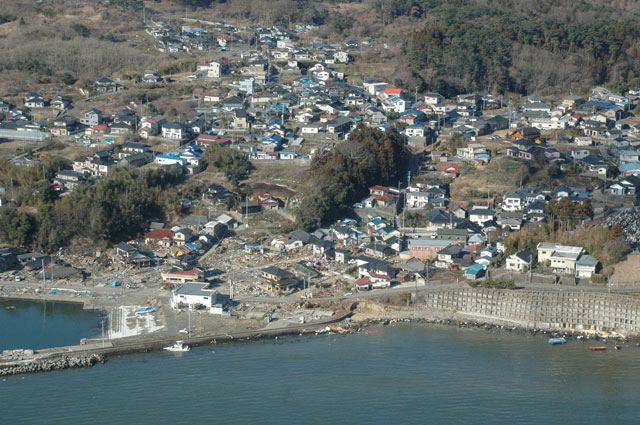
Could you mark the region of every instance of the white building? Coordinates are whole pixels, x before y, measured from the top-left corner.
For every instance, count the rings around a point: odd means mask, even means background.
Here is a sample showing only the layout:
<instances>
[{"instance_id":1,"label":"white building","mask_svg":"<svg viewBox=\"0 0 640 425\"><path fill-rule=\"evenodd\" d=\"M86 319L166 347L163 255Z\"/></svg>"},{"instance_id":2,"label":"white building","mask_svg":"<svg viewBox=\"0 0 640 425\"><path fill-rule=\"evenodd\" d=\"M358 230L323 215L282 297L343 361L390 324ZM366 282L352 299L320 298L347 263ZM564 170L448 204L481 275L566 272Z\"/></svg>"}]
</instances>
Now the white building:
<instances>
[{"instance_id":1,"label":"white building","mask_svg":"<svg viewBox=\"0 0 640 425\"><path fill-rule=\"evenodd\" d=\"M187 139L188 135L188 131L187 127L183 123L175 122L168 122L162 125L162 137L173 140L179 140L181 141Z\"/></svg>"},{"instance_id":2,"label":"white building","mask_svg":"<svg viewBox=\"0 0 640 425\"><path fill-rule=\"evenodd\" d=\"M505 211L520 211L524 209L525 205L525 198L522 193L518 192L513 192L508 194L503 197L502 210Z\"/></svg>"},{"instance_id":3,"label":"white building","mask_svg":"<svg viewBox=\"0 0 640 425\"><path fill-rule=\"evenodd\" d=\"M477 159L479 155L487 154L487 150L485 146L481 144L477 143L470 143L467 147L459 148L457 150L457 156L464 159L471 160Z\"/></svg>"},{"instance_id":4,"label":"white building","mask_svg":"<svg viewBox=\"0 0 640 425\"><path fill-rule=\"evenodd\" d=\"M533 258L532 253L528 250L522 250L508 257L506 261L505 268L507 270L522 272L526 269L530 270L533 262Z\"/></svg>"},{"instance_id":5,"label":"white building","mask_svg":"<svg viewBox=\"0 0 640 425\"><path fill-rule=\"evenodd\" d=\"M207 71L207 77L210 78L220 78L221 74L221 65L219 61L212 61L211 63L210 61Z\"/></svg>"},{"instance_id":6,"label":"white building","mask_svg":"<svg viewBox=\"0 0 640 425\"><path fill-rule=\"evenodd\" d=\"M426 93L424 98L424 102L428 105L432 105L444 103L445 97L437 93Z\"/></svg>"},{"instance_id":7,"label":"white building","mask_svg":"<svg viewBox=\"0 0 640 425\"><path fill-rule=\"evenodd\" d=\"M549 265L554 273L563 274L574 274L576 271L576 263L584 251L583 247L565 246L553 243L552 243L541 242L537 246L539 264L546 264L549 260Z\"/></svg>"},{"instance_id":8,"label":"white building","mask_svg":"<svg viewBox=\"0 0 640 425\"><path fill-rule=\"evenodd\" d=\"M470 221L482 226L483 223L490 221L495 219L495 215L493 211L486 206L473 206L472 210L469 213L469 219Z\"/></svg>"},{"instance_id":9,"label":"white building","mask_svg":"<svg viewBox=\"0 0 640 425\"><path fill-rule=\"evenodd\" d=\"M188 282L173 291L172 301L171 302L173 308L178 308L182 305L186 305L191 309L195 309L199 306L204 306L210 314L222 314L222 305L217 303L217 295L215 290L210 288L210 284L205 282Z\"/></svg>"},{"instance_id":10,"label":"white building","mask_svg":"<svg viewBox=\"0 0 640 425\"><path fill-rule=\"evenodd\" d=\"M431 199L430 194L426 192L410 192L406 194L407 199L406 203L408 208L425 208L429 203Z\"/></svg>"}]
</instances>

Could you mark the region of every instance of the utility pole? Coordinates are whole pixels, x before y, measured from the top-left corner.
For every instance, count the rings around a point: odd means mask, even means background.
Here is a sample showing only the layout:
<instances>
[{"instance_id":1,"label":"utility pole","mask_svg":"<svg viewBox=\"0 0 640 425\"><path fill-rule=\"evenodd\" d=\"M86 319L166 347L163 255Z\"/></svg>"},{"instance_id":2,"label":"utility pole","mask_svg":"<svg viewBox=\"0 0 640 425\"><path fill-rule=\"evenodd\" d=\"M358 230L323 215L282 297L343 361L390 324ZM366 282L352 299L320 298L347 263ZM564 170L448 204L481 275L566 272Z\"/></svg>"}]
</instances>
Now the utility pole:
<instances>
[{"instance_id":1,"label":"utility pole","mask_svg":"<svg viewBox=\"0 0 640 425\"><path fill-rule=\"evenodd\" d=\"M245 195L246 199L245 210L245 227L249 228L247 227L249 226L248 219L248 195L249 194Z\"/></svg>"}]
</instances>

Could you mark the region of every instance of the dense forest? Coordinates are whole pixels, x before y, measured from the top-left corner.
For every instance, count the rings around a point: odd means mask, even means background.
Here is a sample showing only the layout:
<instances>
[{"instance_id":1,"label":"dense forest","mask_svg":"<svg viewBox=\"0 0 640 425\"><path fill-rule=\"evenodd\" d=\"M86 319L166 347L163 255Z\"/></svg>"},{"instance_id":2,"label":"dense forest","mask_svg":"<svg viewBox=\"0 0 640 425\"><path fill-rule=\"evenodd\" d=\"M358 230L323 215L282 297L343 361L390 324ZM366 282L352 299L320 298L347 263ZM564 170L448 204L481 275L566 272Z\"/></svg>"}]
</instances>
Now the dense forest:
<instances>
[{"instance_id":1,"label":"dense forest","mask_svg":"<svg viewBox=\"0 0 640 425\"><path fill-rule=\"evenodd\" d=\"M377 184L397 186L398 182L404 177L408 163L408 155L401 136L391 129L384 133L379 130L370 128L359 128L350 134L348 142L337 145L332 151L315 157L309 174L305 196L298 211L299 222L305 229L313 229L351 213L351 205L367 195L369 187Z\"/></svg>"},{"instance_id":2,"label":"dense forest","mask_svg":"<svg viewBox=\"0 0 640 425\"><path fill-rule=\"evenodd\" d=\"M180 211L180 197L174 187L183 180L181 173L176 171L152 170L143 171L118 168L111 174L93 185L86 184L78 187L67 196L58 199L58 195L43 178L28 181L16 206L0 208L0 240L5 243L18 246L33 246L48 252L69 245L81 247L88 243L99 246L132 238L145 231L151 218L162 220L177 217ZM30 207L36 210L35 216L27 211Z\"/></svg>"}]
</instances>

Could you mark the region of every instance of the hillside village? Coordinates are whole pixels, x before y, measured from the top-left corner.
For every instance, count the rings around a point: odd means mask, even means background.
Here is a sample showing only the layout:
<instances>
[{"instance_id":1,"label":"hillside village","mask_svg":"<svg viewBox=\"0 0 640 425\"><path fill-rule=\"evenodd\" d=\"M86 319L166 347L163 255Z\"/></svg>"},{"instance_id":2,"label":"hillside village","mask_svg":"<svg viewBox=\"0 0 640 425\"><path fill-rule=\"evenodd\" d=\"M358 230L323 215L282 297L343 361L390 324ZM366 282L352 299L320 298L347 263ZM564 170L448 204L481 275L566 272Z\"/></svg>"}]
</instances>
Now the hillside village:
<instances>
[{"instance_id":1,"label":"hillside village","mask_svg":"<svg viewBox=\"0 0 640 425\"><path fill-rule=\"evenodd\" d=\"M313 36L314 26L236 27L224 22L200 22L193 19L178 28L148 20L145 30L160 54L198 52L199 65L184 75L161 75L154 70L140 70L139 80L125 80L109 74L95 81L92 89L76 95L25 93L20 100L0 100L0 139L22 147L7 160L16 167L40 167L44 145L54 142L81 154L46 179L60 198L85 185L94 185L120 168L171 170L193 180L207 170L206 151L212 147L236 150L255 167L274 164L292 169L309 167L314 158L348 142L350 134L360 126L401 134L411 158L408 176L394 188L380 184L369 187L367 196L352 206L354 214L320 228L300 229L294 219L300 195L286 197L270 189L243 193L223 181L208 181L204 192L182 199L180 221L150 220L146 233L130 235L103 253L79 256L31 252L25 247L7 247L0 251L0 271L22 276L39 276L60 280L82 279L91 267L98 274L98 259L119 270L159 269L163 287L174 291L175 305L204 306L216 314L224 311L210 291L223 285L215 278L217 270L227 273L228 290L269 297L299 292L305 298L425 284L435 279L510 281L588 285L607 282L614 260L599 258L589 247L542 240L525 246L510 242L522 229L562 224L567 231L605 226L613 239L626 242L621 258L639 245L637 204L640 191L640 122L634 114L640 98L640 87L620 94L598 86L583 95L568 94L560 99L544 99L532 94L517 102L487 93L470 93L448 99L437 93L420 93L367 77L355 85L348 68L361 52L377 42L371 38L328 44ZM200 84L207 88L186 94L193 106L190 115L169 119L143 98L119 103L123 94L186 84ZM15 207L13 186L0 186L0 208ZM253 226L265 219L279 226L257 234ZM90 106L106 99L113 99L108 107ZM537 178L540 170L550 170L548 179ZM240 265L250 270L230 278ZM510 172L508 185L496 182Z\"/></svg>"}]
</instances>

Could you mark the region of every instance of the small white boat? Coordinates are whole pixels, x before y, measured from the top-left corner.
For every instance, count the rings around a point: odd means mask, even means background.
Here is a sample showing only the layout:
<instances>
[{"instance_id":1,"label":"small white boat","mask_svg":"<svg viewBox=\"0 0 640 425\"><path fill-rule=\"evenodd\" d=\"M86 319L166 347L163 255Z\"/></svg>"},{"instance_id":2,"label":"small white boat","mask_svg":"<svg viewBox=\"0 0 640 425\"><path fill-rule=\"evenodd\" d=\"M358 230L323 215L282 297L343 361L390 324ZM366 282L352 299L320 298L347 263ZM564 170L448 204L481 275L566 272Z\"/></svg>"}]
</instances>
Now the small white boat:
<instances>
[{"instance_id":1,"label":"small white boat","mask_svg":"<svg viewBox=\"0 0 640 425\"><path fill-rule=\"evenodd\" d=\"M164 348L164 350L176 352L185 352L190 350L190 346L183 344L183 341L177 341L174 345L167 347Z\"/></svg>"}]
</instances>

